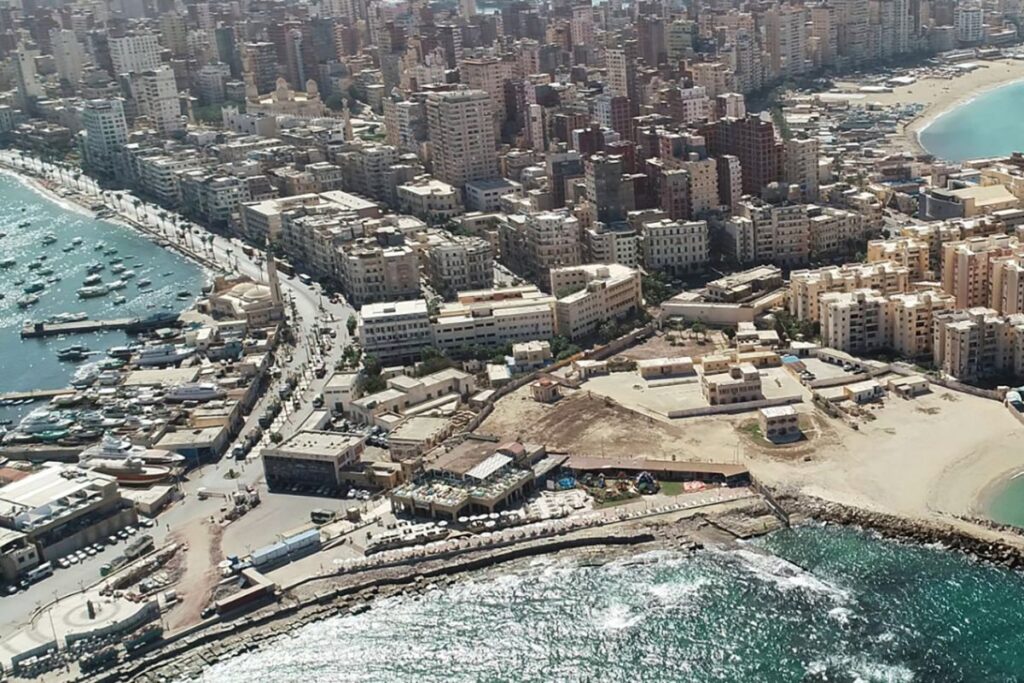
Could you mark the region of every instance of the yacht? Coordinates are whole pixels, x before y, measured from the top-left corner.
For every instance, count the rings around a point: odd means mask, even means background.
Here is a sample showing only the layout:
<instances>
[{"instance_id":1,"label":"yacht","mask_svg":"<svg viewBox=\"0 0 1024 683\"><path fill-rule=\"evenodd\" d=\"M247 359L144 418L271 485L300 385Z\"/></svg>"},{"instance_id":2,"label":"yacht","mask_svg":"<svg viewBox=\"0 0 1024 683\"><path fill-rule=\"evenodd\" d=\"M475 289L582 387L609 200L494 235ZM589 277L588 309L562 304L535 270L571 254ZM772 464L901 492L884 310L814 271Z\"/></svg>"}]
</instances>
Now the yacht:
<instances>
[{"instance_id":1,"label":"yacht","mask_svg":"<svg viewBox=\"0 0 1024 683\"><path fill-rule=\"evenodd\" d=\"M112 256L118 253L118 249L114 248L108 248L103 251L104 256Z\"/></svg>"},{"instance_id":2,"label":"yacht","mask_svg":"<svg viewBox=\"0 0 1024 683\"><path fill-rule=\"evenodd\" d=\"M94 250L96 251L100 251L105 250L106 246L104 242L100 242L94 246Z\"/></svg>"},{"instance_id":3,"label":"yacht","mask_svg":"<svg viewBox=\"0 0 1024 683\"><path fill-rule=\"evenodd\" d=\"M13 258L4 258L0 263L0 268L11 268L17 264L17 260Z\"/></svg>"},{"instance_id":4,"label":"yacht","mask_svg":"<svg viewBox=\"0 0 1024 683\"><path fill-rule=\"evenodd\" d=\"M97 273L101 271L105 268L104 264L97 262L92 264L87 267L87 274L93 274Z\"/></svg>"},{"instance_id":5,"label":"yacht","mask_svg":"<svg viewBox=\"0 0 1024 683\"><path fill-rule=\"evenodd\" d=\"M82 321L88 319L88 314L84 312L74 312L76 313L67 312L52 316L48 321L49 322L59 323L76 322Z\"/></svg>"},{"instance_id":6,"label":"yacht","mask_svg":"<svg viewBox=\"0 0 1024 683\"><path fill-rule=\"evenodd\" d=\"M83 238L79 237L74 237L71 241L71 245L77 246L81 245L83 242Z\"/></svg>"},{"instance_id":7,"label":"yacht","mask_svg":"<svg viewBox=\"0 0 1024 683\"><path fill-rule=\"evenodd\" d=\"M102 282L102 276L94 273L85 278L82 284L86 286L91 286L96 285Z\"/></svg>"},{"instance_id":8,"label":"yacht","mask_svg":"<svg viewBox=\"0 0 1024 683\"><path fill-rule=\"evenodd\" d=\"M26 220L21 222L17 224L19 228L25 228L30 226L31 225L31 221Z\"/></svg>"},{"instance_id":9,"label":"yacht","mask_svg":"<svg viewBox=\"0 0 1024 683\"><path fill-rule=\"evenodd\" d=\"M29 263L27 267L30 270L36 270L42 268L43 264L41 260L37 260Z\"/></svg>"},{"instance_id":10,"label":"yacht","mask_svg":"<svg viewBox=\"0 0 1024 683\"><path fill-rule=\"evenodd\" d=\"M226 392L215 384L207 382L203 383L184 383L171 388L165 394L165 401L172 403L191 401L202 402L225 398Z\"/></svg>"},{"instance_id":11,"label":"yacht","mask_svg":"<svg viewBox=\"0 0 1024 683\"><path fill-rule=\"evenodd\" d=\"M41 241L43 245L49 245L55 243L58 239L52 234L45 234Z\"/></svg>"},{"instance_id":12,"label":"yacht","mask_svg":"<svg viewBox=\"0 0 1024 683\"><path fill-rule=\"evenodd\" d=\"M120 276L121 278L126 280L134 278L136 274L134 270L128 269L121 273Z\"/></svg>"},{"instance_id":13,"label":"yacht","mask_svg":"<svg viewBox=\"0 0 1024 683\"><path fill-rule=\"evenodd\" d=\"M126 297L122 295L118 295L113 298L113 305L124 305L127 301Z\"/></svg>"},{"instance_id":14,"label":"yacht","mask_svg":"<svg viewBox=\"0 0 1024 683\"><path fill-rule=\"evenodd\" d=\"M179 465L185 462L184 456L173 452L161 449L149 449L133 444L127 439L122 439L115 435L107 432L99 443L84 450L80 456L80 460L98 458L118 460L128 458L136 458L148 464L173 465Z\"/></svg>"},{"instance_id":15,"label":"yacht","mask_svg":"<svg viewBox=\"0 0 1024 683\"><path fill-rule=\"evenodd\" d=\"M58 359L63 361L67 360L72 361L77 361L82 360L89 355L89 348L84 345L75 345L60 349L56 353Z\"/></svg>"},{"instance_id":16,"label":"yacht","mask_svg":"<svg viewBox=\"0 0 1024 683\"><path fill-rule=\"evenodd\" d=\"M42 291L45 289L46 283L41 280L35 280L24 287L23 290L26 294L30 294Z\"/></svg>"},{"instance_id":17,"label":"yacht","mask_svg":"<svg viewBox=\"0 0 1024 683\"><path fill-rule=\"evenodd\" d=\"M115 359L128 360L136 352L136 348L132 346L115 346L108 349L108 356Z\"/></svg>"},{"instance_id":18,"label":"yacht","mask_svg":"<svg viewBox=\"0 0 1024 683\"><path fill-rule=\"evenodd\" d=\"M149 286L153 283L147 278L143 278L137 281L137 286L140 288L144 288Z\"/></svg>"},{"instance_id":19,"label":"yacht","mask_svg":"<svg viewBox=\"0 0 1024 683\"><path fill-rule=\"evenodd\" d=\"M169 344L162 344L143 348L135 355L134 362L139 367L171 365L179 363L183 360L193 355L194 351L183 346L177 346Z\"/></svg>"},{"instance_id":20,"label":"yacht","mask_svg":"<svg viewBox=\"0 0 1024 683\"><path fill-rule=\"evenodd\" d=\"M111 272L116 274L124 272L128 268L122 263L118 263L111 266Z\"/></svg>"},{"instance_id":21,"label":"yacht","mask_svg":"<svg viewBox=\"0 0 1024 683\"><path fill-rule=\"evenodd\" d=\"M39 302L40 298L37 294L30 294L20 298L16 301L16 305L20 308L26 308L35 304Z\"/></svg>"},{"instance_id":22,"label":"yacht","mask_svg":"<svg viewBox=\"0 0 1024 683\"><path fill-rule=\"evenodd\" d=\"M63 417L62 413L49 410L45 408L37 408L24 417L19 424L18 431L28 434L35 434L59 430L65 430L73 424L71 420Z\"/></svg>"},{"instance_id":23,"label":"yacht","mask_svg":"<svg viewBox=\"0 0 1024 683\"><path fill-rule=\"evenodd\" d=\"M46 276L53 276L55 272L53 268L47 267L39 270L37 275Z\"/></svg>"},{"instance_id":24,"label":"yacht","mask_svg":"<svg viewBox=\"0 0 1024 683\"><path fill-rule=\"evenodd\" d=\"M107 285L108 289L111 291L123 289L127 286L127 281L120 279L113 281Z\"/></svg>"},{"instance_id":25,"label":"yacht","mask_svg":"<svg viewBox=\"0 0 1024 683\"><path fill-rule=\"evenodd\" d=\"M80 298L94 298L104 296L110 291L109 286L101 284L99 285L80 287L76 292Z\"/></svg>"}]
</instances>

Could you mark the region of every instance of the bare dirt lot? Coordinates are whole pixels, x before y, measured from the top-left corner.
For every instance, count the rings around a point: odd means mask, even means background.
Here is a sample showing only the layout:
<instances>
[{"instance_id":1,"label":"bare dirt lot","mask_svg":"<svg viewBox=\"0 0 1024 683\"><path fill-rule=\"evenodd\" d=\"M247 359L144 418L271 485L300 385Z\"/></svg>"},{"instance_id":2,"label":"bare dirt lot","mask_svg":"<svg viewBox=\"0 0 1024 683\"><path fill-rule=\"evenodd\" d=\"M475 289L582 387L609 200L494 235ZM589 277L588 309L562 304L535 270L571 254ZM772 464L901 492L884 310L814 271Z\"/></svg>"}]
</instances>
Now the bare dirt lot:
<instances>
[{"instance_id":1,"label":"bare dirt lot","mask_svg":"<svg viewBox=\"0 0 1024 683\"><path fill-rule=\"evenodd\" d=\"M622 356L636 360L643 360L657 358L685 356L697 358L718 352L728 347L727 340L721 332L716 330L710 330L704 335L695 335L688 330L678 331L666 331L658 332L644 342L622 352Z\"/></svg>"},{"instance_id":2,"label":"bare dirt lot","mask_svg":"<svg viewBox=\"0 0 1024 683\"><path fill-rule=\"evenodd\" d=\"M932 393L908 400L891 396L869 410L876 419L861 422L857 431L839 420L828 418L804 402L797 409L808 416L808 440L783 448L769 447L750 438L749 425L754 413L673 420L635 412L612 400L587 391L584 386L551 406L532 401L528 386L502 399L477 431L502 437L543 443L552 449L594 456L620 457L627 456L712 462L744 462L758 478L771 485L863 507L910 516L984 515L982 495L997 481L1024 468L1024 457L1019 448L1024 429L1000 403L933 386Z\"/></svg>"}]
</instances>

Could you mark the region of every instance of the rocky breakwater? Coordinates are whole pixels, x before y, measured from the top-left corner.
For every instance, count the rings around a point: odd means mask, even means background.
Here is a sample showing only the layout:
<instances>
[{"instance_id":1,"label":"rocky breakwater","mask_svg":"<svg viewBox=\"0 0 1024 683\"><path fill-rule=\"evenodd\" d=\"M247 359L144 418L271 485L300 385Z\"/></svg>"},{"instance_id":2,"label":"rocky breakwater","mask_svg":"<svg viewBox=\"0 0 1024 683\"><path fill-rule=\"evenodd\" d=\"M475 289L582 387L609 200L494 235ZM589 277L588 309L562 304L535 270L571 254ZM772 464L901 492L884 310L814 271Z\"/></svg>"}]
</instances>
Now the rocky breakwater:
<instances>
[{"instance_id":1,"label":"rocky breakwater","mask_svg":"<svg viewBox=\"0 0 1024 683\"><path fill-rule=\"evenodd\" d=\"M909 518L846 505L806 496L783 496L779 500L793 515L830 523L861 527L873 530L889 538L927 544L939 544L951 550L965 553L1003 567L1024 570L1024 535L1010 528L958 517L928 519Z\"/></svg>"}]
</instances>

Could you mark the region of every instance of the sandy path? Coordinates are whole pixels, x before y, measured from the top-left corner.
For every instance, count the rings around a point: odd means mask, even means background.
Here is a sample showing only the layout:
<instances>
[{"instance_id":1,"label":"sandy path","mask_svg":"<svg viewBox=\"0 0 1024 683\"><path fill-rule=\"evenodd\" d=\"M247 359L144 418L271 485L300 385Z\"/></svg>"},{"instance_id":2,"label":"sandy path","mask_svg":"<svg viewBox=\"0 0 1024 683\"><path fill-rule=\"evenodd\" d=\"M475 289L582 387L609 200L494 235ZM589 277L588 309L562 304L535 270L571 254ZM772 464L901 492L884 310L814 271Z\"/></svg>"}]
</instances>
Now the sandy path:
<instances>
[{"instance_id":1,"label":"sandy path","mask_svg":"<svg viewBox=\"0 0 1024 683\"><path fill-rule=\"evenodd\" d=\"M221 527L210 522L209 518L200 518L191 521L172 534L172 538L175 542L187 544L188 549L184 556L185 569L175 587L181 598L180 603L168 614L168 627L173 630L199 621L200 613L208 603L219 578L217 571L217 565L223 557L220 549Z\"/></svg>"}]
</instances>

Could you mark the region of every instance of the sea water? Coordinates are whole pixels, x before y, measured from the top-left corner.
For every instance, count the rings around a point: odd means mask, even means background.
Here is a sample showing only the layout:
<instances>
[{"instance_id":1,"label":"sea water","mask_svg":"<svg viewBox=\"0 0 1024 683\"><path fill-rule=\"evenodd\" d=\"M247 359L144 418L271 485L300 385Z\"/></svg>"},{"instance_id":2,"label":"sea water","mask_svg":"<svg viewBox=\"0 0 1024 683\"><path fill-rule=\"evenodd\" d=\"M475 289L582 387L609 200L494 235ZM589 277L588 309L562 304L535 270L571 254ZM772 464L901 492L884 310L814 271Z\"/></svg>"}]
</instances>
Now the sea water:
<instances>
[{"instance_id":1,"label":"sea water","mask_svg":"<svg viewBox=\"0 0 1024 683\"><path fill-rule=\"evenodd\" d=\"M0 231L7 235L0 239L0 260L16 258L16 266L0 270L0 290L4 295L0 307L0 392L67 387L77 364L57 361L56 350L73 344L85 344L95 351L105 351L108 347L125 344L129 337L117 331L60 338L21 339L20 330L25 320L41 320L65 312L84 312L97 319L132 317L185 309L192 302L177 298L178 292L189 291L194 296L200 292L204 279L202 269L180 255L159 246L127 226L96 219L83 212L67 208L32 190L17 178L0 173ZM80 300L75 291L82 286L88 264L102 262L106 268L99 273L107 284L121 276L111 272L111 258L122 257L125 266L136 274L126 288L98 298ZM16 305L26 284L46 277L28 269L28 263L45 254L44 267L52 268L60 280L39 293L40 302L24 310ZM0 410L0 416L14 417L32 406ZM117 249L117 255L107 256L93 248L102 241L108 249ZM82 238L82 244L69 252L62 251L76 237ZM151 287L141 290L136 283L143 278L153 281ZM55 243L44 247L42 239L48 233L57 238ZM114 305L113 300L118 293L127 298L124 305ZM15 285L16 280L25 280L25 285ZM29 220L27 228L17 225Z\"/></svg>"},{"instance_id":2,"label":"sea water","mask_svg":"<svg viewBox=\"0 0 1024 683\"><path fill-rule=\"evenodd\" d=\"M942 159L950 161L959 161L996 156L1006 156L1016 151L1024 151L1024 117L1020 116L1024 108L1024 81L1020 81L985 92L939 116L920 132L919 141L928 152Z\"/></svg>"},{"instance_id":3,"label":"sea water","mask_svg":"<svg viewBox=\"0 0 1024 683\"><path fill-rule=\"evenodd\" d=\"M899 543L851 528L814 526L782 531L733 550L703 550L691 555L655 553L598 566L581 566L566 557L538 559L514 568L501 568L418 598L387 599L361 615L335 618L302 627L258 651L212 666L201 679L221 683L368 681L468 682L473 681L755 681L762 682L851 681L1024 681L1024 575L980 563L941 548Z\"/></svg>"}]
</instances>

